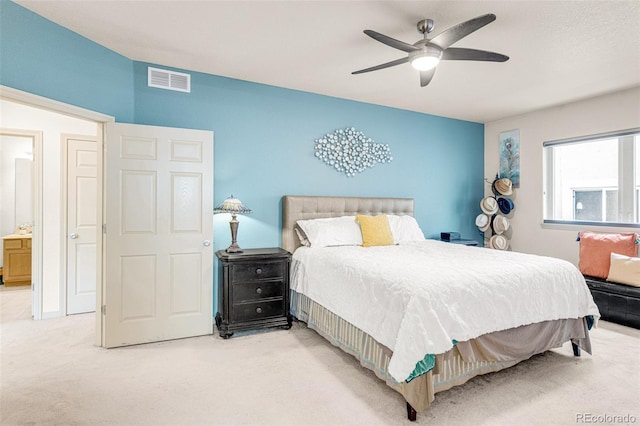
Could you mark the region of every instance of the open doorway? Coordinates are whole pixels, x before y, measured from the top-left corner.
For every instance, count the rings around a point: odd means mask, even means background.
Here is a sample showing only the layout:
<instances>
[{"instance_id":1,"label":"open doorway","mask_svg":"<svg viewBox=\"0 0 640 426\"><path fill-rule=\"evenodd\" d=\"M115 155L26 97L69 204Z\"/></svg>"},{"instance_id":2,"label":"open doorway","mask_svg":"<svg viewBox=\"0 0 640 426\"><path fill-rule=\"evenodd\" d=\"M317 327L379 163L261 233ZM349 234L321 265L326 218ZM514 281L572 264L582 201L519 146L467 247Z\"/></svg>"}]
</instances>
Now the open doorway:
<instances>
[{"instance_id":1,"label":"open doorway","mask_svg":"<svg viewBox=\"0 0 640 426\"><path fill-rule=\"evenodd\" d=\"M32 287L32 282L41 282L40 265L41 259L40 252L42 238L40 230L34 232L36 220L41 221L40 198L39 194L40 188L36 188L35 182L40 179L41 169L41 161L42 133L38 131L0 128L0 238L0 246L3 284L2 291L13 290L10 294L4 293L2 297L3 320L28 318L41 312L40 286L37 292ZM2 120L5 124L5 115L3 110Z\"/></svg>"},{"instance_id":2,"label":"open doorway","mask_svg":"<svg viewBox=\"0 0 640 426\"><path fill-rule=\"evenodd\" d=\"M3 254L3 284L9 287L31 285L31 235L34 222L32 185L34 138L28 134L24 134L0 132L0 236L0 250Z\"/></svg>"},{"instance_id":3,"label":"open doorway","mask_svg":"<svg viewBox=\"0 0 640 426\"><path fill-rule=\"evenodd\" d=\"M2 104L2 126L9 125L19 128L40 128L40 122L34 127L34 116L53 113L61 120L75 120L90 126L90 130L63 129L53 133L42 127L42 155L33 156L43 160L42 166L34 166L42 174L35 180L40 196L40 209L36 208L34 235L43 235L39 271L42 281L33 280L34 294L41 290L41 318L65 316L67 312L65 295L68 291L61 278L64 274L67 239L72 238L63 205L61 182L69 178L67 167L62 161L64 149L72 139L95 135L95 186L91 182L82 188L95 187L95 200L86 199L95 205L96 224L103 224L95 228L95 278L96 282L95 306L100 308L96 315L96 345L107 347L211 334L212 328L213 252L211 242L213 225L210 217L213 207L213 132L209 131L116 123L112 117L16 90L0 86L0 102L10 104L17 110L31 107L29 111L10 115ZM120 234L149 234L138 229L155 230L157 217L163 218L161 231L175 237L189 232L188 238L180 238L180 244L175 244L163 237L161 245L146 241L139 244L127 244ZM146 319L154 328L143 326L127 329L145 308L156 305L163 307L158 315L146 315ZM153 168L123 166L123 160L133 161L141 159L153 160ZM123 253L123 249L132 247L138 251L151 249L143 255ZM140 291L140 284L162 290L149 292ZM113 148L107 151L103 139L106 133ZM138 196L143 193L153 195L153 202ZM105 169L105 154L109 154L109 167ZM109 311L103 302L107 297L110 301ZM104 202L107 192L113 202ZM127 304L117 299L124 294ZM150 264L162 266L151 271ZM12 124L8 116L22 124ZM127 179L125 184L120 180L124 173ZM168 217L172 219L171 226L166 226ZM157 256L162 256L162 261L154 262ZM107 275L117 278L107 282ZM139 306L141 298L148 302ZM158 174L161 184L155 184ZM123 258L127 258L122 273ZM167 331L162 336L156 330ZM117 232L106 233L109 228ZM83 151L81 146L75 152Z\"/></svg>"},{"instance_id":4,"label":"open doorway","mask_svg":"<svg viewBox=\"0 0 640 426\"><path fill-rule=\"evenodd\" d=\"M35 222L33 185L34 167L34 152L39 146L42 134L31 131L11 131L0 128L0 254L0 264L2 280L0 303L2 308L1 322L31 318L37 306L34 302L31 289L32 275L33 226Z\"/></svg>"},{"instance_id":5,"label":"open doorway","mask_svg":"<svg viewBox=\"0 0 640 426\"><path fill-rule=\"evenodd\" d=\"M33 283L30 300L33 319L42 319L67 315L67 246L68 246L66 189L67 173L67 145L70 135L86 135L95 141L101 136L102 127L99 122L62 113L35 105L30 105L1 97L0 108L2 112L0 134L3 138L2 143L16 143L15 140L31 141L33 185L27 185L19 178L9 182L3 178L3 186L11 186L14 192L25 198L25 188L32 187L30 208L33 213L31 220L19 219L14 212L16 206L10 207L6 203L0 204L2 220L1 237L17 234L19 239L22 235L30 236L31 264L31 277L24 277L27 285ZM24 300L24 297L18 299L13 292L10 299ZM15 186L16 180L20 183L20 189ZM15 311L21 308L7 308ZM22 254L23 260L29 256ZM3 277L7 273L3 269ZM7 92L3 89L3 95Z\"/></svg>"}]
</instances>

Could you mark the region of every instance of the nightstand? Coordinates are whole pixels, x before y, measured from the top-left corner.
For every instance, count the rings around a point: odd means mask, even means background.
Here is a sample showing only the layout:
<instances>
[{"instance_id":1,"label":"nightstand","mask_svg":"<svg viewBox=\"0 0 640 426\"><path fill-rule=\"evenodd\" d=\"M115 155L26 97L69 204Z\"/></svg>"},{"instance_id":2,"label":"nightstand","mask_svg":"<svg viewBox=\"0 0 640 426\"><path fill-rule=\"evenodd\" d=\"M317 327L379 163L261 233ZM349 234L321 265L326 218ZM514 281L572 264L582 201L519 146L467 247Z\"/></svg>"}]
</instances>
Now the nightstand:
<instances>
[{"instance_id":1,"label":"nightstand","mask_svg":"<svg viewBox=\"0 0 640 426\"><path fill-rule=\"evenodd\" d=\"M441 241L454 244L459 244L469 246L479 246L478 241L469 239L448 240L446 240L440 239L440 241Z\"/></svg>"},{"instance_id":2,"label":"nightstand","mask_svg":"<svg viewBox=\"0 0 640 426\"><path fill-rule=\"evenodd\" d=\"M292 321L289 311L289 274L291 254L287 251L280 248L261 248L257 249L246 249L241 253L228 253L222 250L216 252L219 262L218 301L218 311L215 319L221 337L228 338L236 331L279 326L287 329L291 327Z\"/></svg>"}]
</instances>

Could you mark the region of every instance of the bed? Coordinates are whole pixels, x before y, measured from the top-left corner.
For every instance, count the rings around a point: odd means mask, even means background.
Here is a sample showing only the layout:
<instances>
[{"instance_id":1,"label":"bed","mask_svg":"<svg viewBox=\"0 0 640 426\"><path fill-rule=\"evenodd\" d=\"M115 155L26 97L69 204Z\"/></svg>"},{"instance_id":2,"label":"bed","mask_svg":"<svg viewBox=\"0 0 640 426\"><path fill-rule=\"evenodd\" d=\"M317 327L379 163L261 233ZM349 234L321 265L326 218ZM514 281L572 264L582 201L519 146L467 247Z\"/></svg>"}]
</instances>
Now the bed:
<instances>
[{"instance_id":1,"label":"bed","mask_svg":"<svg viewBox=\"0 0 640 426\"><path fill-rule=\"evenodd\" d=\"M408 419L413 420L435 400L435 394L466 382L476 376L508 368L535 355L571 342L575 356L580 356L580 348L591 354L589 331L599 314L582 276L573 265L557 259L450 244L434 240L410 241L384 247L345 246L316 248L303 246L298 224L311 220L360 215L413 218L414 204L411 198L284 196L282 200L282 247L293 253L291 272L291 314L336 346L357 358L361 364L405 398ZM475 286L487 297L465 306L462 300L479 297L469 293ZM523 281L524 291L509 283Z\"/></svg>"}]
</instances>

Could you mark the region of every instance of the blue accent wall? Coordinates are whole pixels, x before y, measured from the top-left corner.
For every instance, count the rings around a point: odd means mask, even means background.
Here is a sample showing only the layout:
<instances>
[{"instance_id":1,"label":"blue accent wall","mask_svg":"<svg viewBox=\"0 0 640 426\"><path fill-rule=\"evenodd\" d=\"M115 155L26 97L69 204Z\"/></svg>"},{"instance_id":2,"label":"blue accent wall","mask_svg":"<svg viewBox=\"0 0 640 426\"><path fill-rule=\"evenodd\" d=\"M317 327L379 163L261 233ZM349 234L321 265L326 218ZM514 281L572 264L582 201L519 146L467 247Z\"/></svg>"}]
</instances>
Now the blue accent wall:
<instances>
[{"instance_id":1,"label":"blue accent wall","mask_svg":"<svg viewBox=\"0 0 640 426\"><path fill-rule=\"evenodd\" d=\"M214 204L233 194L252 209L253 213L239 217L238 244L244 248L280 245L281 195L397 196L415 198L416 217L427 236L438 236L441 231L460 231L465 238L476 238L480 236L474 222L484 190L483 170L484 125L254 83L217 76L163 67L192 74L191 94L147 87L147 67L157 65L135 62L134 70L135 123L201 129L214 131ZM343 127L354 127L378 143L389 144L394 158L391 163L378 165L350 178L335 171L314 156L314 139ZM216 217L214 221L215 249L223 249L231 243L227 218ZM415 87L428 97L428 90Z\"/></svg>"},{"instance_id":2,"label":"blue accent wall","mask_svg":"<svg viewBox=\"0 0 640 426\"><path fill-rule=\"evenodd\" d=\"M58 25L10 1L0 0L0 84L116 117L120 122L132 122L134 114L133 89L133 64L131 60Z\"/></svg>"}]
</instances>

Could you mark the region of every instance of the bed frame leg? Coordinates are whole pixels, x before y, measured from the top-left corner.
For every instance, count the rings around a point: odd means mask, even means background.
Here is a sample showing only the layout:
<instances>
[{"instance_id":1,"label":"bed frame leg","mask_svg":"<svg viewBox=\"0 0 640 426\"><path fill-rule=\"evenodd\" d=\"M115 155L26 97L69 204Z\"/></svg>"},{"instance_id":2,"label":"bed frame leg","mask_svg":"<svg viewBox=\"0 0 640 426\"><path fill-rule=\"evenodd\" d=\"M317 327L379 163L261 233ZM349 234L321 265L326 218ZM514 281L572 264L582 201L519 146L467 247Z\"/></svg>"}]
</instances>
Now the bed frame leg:
<instances>
[{"instance_id":1,"label":"bed frame leg","mask_svg":"<svg viewBox=\"0 0 640 426\"><path fill-rule=\"evenodd\" d=\"M408 402L406 403L408 420L412 421L416 421L417 415L416 411Z\"/></svg>"},{"instance_id":2,"label":"bed frame leg","mask_svg":"<svg viewBox=\"0 0 640 426\"><path fill-rule=\"evenodd\" d=\"M572 344L573 352L574 356L579 357L581 356L581 351L580 347L576 344L572 342Z\"/></svg>"}]
</instances>

